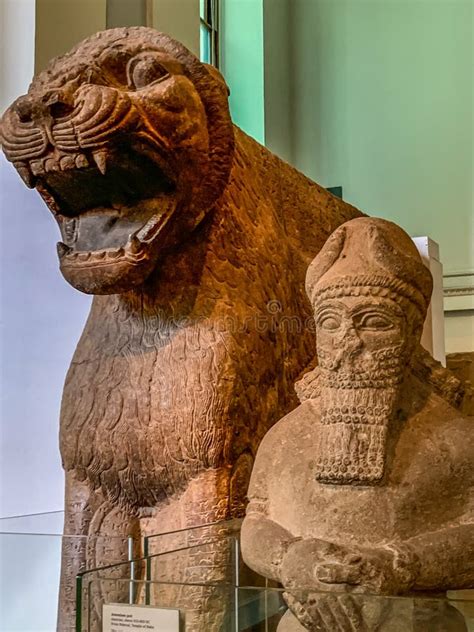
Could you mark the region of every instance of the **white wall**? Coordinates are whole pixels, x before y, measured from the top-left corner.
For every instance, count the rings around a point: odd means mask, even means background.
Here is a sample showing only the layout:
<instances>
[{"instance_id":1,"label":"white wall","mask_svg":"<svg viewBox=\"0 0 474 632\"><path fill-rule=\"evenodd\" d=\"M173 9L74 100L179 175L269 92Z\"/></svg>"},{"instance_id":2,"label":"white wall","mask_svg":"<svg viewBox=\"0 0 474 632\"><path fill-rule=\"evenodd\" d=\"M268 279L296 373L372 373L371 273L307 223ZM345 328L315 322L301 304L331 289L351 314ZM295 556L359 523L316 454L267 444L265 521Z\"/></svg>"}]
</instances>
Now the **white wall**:
<instances>
[{"instance_id":1,"label":"white wall","mask_svg":"<svg viewBox=\"0 0 474 632\"><path fill-rule=\"evenodd\" d=\"M289 24L291 13L291 0L264 0L263 5L264 78L264 111L265 145L273 152L283 159L291 163L291 119L290 115L291 99L291 85L290 68L291 50L289 32Z\"/></svg>"},{"instance_id":2,"label":"white wall","mask_svg":"<svg viewBox=\"0 0 474 632\"><path fill-rule=\"evenodd\" d=\"M63 279L59 272L55 244L59 237L59 232L52 217L37 193L26 188L12 167L1 155L0 160L0 188L1 192L0 233L1 292L0 297L1 325L0 335L1 353L1 429L0 511L2 516L48 511L63 508L63 477L58 446L58 425L60 401L65 375L89 308L90 298L72 289Z\"/></svg>"},{"instance_id":3,"label":"white wall","mask_svg":"<svg viewBox=\"0 0 474 632\"><path fill-rule=\"evenodd\" d=\"M27 190L15 171L0 152L0 263L1 267L0 306L1 321L0 338L1 437L0 492L0 516L59 510L63 505L63 476L58 448L58 429L60 401L65 375L89 308L90 298L75 291L64 281L59 273L55 246L59 233L49 212L36 192ZM27 91L35 66L42 69L50 57L62 53L84 37L105 27L105 0L0 0L0 90L2 111L16 98Z\"/></svg>"},{"instance_id":4,"label":"white wall","mask_svg":"<svg viewBox=\"0 0 474 632\"><path fill-rule=\"evenodd\" d=\"M474 352L474 310L465 310L461 311L453 311L445 312L445 326L446 348L446 353Z\"/></svg>"},{"instance_id":5,"label":"white wall","mask_svg":"<svg viewBox=\"0 0 474 632\"><path fill-rule=\"evenodd\" d=\"M107 28L112 28L136 25L138 26L147 25L147 0L107 0L106 5L106 20Z\"/></svg>"},{"instance_id":6,"label":"white wall","mask_svg":"<svg viewBox=\"0 0 474 632\"><path fill-rule=\"evenodd\" d=\"M35 14L35 0L0 0L0 114L20 94L26 90L33 75L34 69Z\"/></svg>"}]
</instances>

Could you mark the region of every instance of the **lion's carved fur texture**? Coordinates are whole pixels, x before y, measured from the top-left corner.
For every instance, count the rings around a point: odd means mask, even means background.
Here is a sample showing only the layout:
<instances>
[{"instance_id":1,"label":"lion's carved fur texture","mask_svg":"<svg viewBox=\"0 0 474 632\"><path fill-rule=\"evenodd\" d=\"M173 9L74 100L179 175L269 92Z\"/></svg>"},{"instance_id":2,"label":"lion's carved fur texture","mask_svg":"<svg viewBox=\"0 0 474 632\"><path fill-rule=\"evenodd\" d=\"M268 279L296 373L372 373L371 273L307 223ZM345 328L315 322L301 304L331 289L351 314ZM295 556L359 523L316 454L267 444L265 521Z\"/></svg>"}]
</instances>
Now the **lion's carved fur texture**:
<instances>
[{"instance_id":1,"label":"lion's carved fur texture","mask_svg":"<svg viewBox=\"0 0 474 632\"><path fill-rule=\"evenodd\" d=\"M62 411L62 452L66 469L74 470L80 479L88 479L94 487L102 487L113 501L133 509L153 505L182 491L191 479L206 468L231 467L243 453L252 456L269 426L295 404L293 383L313 355L312 321L302 285L306 266L335 226L358 214L353 208L337 200L236 129L235 157L229 184L207 220L187 242L169 256L143 288L124 294L96 298L66 381Z\"/></svg>"}]
</instances>

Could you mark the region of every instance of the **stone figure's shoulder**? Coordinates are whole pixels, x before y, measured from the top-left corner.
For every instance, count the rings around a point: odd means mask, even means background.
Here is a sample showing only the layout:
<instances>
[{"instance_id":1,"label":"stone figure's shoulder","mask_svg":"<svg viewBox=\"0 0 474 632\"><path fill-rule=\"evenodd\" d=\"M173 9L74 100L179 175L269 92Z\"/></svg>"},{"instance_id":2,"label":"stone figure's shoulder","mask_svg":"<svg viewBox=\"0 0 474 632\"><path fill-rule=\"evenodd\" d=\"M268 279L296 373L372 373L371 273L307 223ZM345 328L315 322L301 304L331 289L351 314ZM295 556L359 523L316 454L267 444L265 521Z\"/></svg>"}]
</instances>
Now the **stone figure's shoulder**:
<instances>
[{"instance_id":1,"label":"stone figure's shoulder","mask_svg":"<svg viewBox=\"0 0 474 632\"><path fill-rule=\"evenodd\" d=\"M260 502L268 497L269 485L276 482L280 484L286 468L291 461L290 456L298 452L302 445L307 445L309 435L318 417L317 412L312 406L309 400L296 408L281 419L267 432L258 449L252 472L248 493L248 497L251 502Z\"/></svg>"},{"instance_id":2,"label":"stone figure's shoulder","mask_svg":"<svg viewBox=\"0 0 474 632\"><path fill-rule=\"evenodd\" d=\"M263 440L259 449L274 450L281 446L286 447L291 443L298 443L300 437L307 429L317 421L318 415L317 411L309 400L303 403L282 418L268 431Z\"/></svg>"},{"instance_id":3,"label":"stone figure's shoulder","mask_svg":"<svg viewBox=\"0 0 474 632\"><path fill-rule=\"evenodd\" d=\"M431 394L422 409L417 412L409 419L408 428L410 435L418 436L421 441L452 455L453 459L460 465L470 463L474 476L474 417L463 416L459 411L451 406L436 394Z\"/></svg>"},{"instance_id":4,"label":"stone figure's shoulder","mask_svg":"<svg viewBox=\"0 0 474 632\"><path fill-rule=\"evenodd\" d=\"M282 458L286 458L288 453L296 449L298 445L305 441L305 437L311 430L318 418L317 410L314 409L310 401L306 401L282 418L267 432L258 449L254 468L259 470L269 465L278 463Z\"/></svg>"}]
</instances>

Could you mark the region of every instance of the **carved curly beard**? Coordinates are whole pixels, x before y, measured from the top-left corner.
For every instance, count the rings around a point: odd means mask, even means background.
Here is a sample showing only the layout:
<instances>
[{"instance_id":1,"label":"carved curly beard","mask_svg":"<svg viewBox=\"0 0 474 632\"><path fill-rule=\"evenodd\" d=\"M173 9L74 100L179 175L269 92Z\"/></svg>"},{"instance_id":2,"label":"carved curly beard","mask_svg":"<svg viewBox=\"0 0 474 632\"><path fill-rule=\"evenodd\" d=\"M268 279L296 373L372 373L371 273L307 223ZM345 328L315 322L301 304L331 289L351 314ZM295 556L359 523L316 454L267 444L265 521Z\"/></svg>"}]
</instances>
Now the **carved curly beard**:
<instances>
[{"instance_id":1,"label":"carved curly beard","mask_svg":"<svg viewBox=\"0 0 474 632\"><path fill-rule=\"evenodd\" d=\"M334 362L329 362L324 357L320 357L320 404L321 418L317 433L316 479L323 483L343 484L358 483L372 484L380 481L384 474L386 455L386 447L389 425L394 412L405 370L405 357L400 346L394 346L372 354L371 360L364 359L363 371L341 367L335 368Z\"/></svg>"}]
</instances>

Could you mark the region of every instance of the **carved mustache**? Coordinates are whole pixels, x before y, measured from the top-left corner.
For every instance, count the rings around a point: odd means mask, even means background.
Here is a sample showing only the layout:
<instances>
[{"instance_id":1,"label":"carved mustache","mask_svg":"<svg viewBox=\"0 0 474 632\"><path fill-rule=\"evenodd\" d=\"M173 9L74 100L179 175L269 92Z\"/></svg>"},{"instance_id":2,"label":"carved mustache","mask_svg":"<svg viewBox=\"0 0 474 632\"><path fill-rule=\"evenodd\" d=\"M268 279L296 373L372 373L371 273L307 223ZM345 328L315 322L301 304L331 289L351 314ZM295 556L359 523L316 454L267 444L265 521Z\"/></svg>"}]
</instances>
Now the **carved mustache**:
<instances>
[{"instance_id":1,"label":"carved mustache","mask_svg":"<svg viewBox=\"0 0 474 632\"><path fill-rule=\"evenodd\" d=\"M382 370L396 370L405 364L406 358L405 359L404 347L401 343L377 350L372 350L369 354L364 351L361 345L357 345L352 342L346 346L343 341L337 350L330 353L320 349L317 350L319 361L321 366L329 370L335 371L341 368L345 364L346 360L355 360L363 355L364 359L364 373L368 374L372 371L376 373Z\"/></svg>"}]
</instances>

